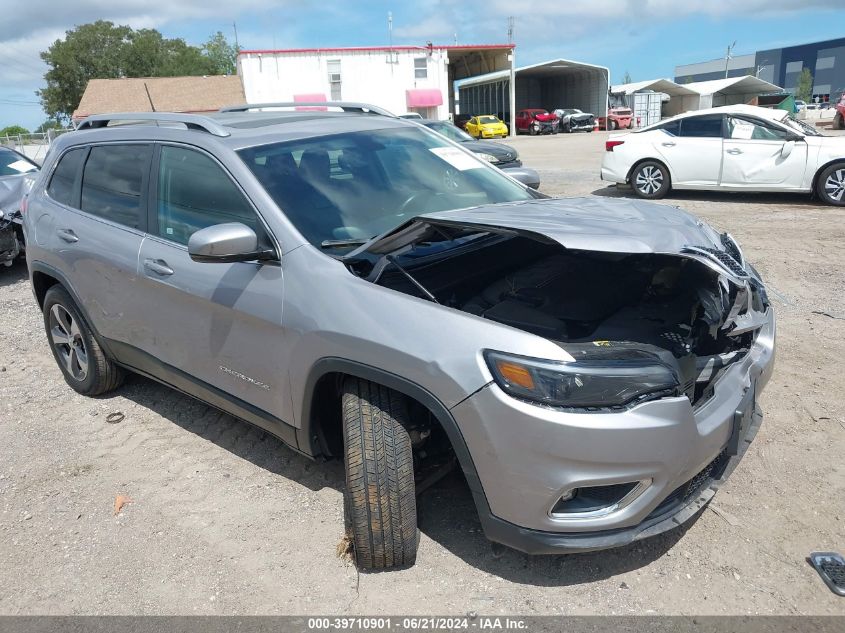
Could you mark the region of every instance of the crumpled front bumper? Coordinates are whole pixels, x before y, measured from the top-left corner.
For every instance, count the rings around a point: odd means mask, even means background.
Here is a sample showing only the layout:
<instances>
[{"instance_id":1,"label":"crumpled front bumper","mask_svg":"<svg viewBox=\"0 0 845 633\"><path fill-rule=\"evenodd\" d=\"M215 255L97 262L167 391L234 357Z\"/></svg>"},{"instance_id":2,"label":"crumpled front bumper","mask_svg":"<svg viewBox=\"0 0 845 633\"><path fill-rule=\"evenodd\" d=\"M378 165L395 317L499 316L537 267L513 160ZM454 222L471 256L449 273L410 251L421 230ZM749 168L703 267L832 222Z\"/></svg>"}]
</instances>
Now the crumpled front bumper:
<instances>
[{"instance_id":1,"label":"crumpled front bumper","mask_svg":"<svg viewBox=\"0 0 845 633\"><path fill-rule=\"evenodd\" d=\"M492 383L452 409L470 453L489 509L480 512L485 532L490 539L529 553L584 551L622 545L672 529L692 517L711 498L719 484L732 472L759 428L762 417L754 402L772 374L774 359L775 321L771 308L750 352L728 368L715 382L713 396L694 408L685 397L666 398L640 404L620 413L572 413L543 407L513 399ZM561 518L550 511L563 492L573 488L619 484L637 481L650 482L632 502L607 515L583 518ZM738 414L746 409L749 416L736 455L726 455ZM683 488L695 482L694 491ZM699 484L697 477L708 474Z\"/></svg>"}]
</instances>

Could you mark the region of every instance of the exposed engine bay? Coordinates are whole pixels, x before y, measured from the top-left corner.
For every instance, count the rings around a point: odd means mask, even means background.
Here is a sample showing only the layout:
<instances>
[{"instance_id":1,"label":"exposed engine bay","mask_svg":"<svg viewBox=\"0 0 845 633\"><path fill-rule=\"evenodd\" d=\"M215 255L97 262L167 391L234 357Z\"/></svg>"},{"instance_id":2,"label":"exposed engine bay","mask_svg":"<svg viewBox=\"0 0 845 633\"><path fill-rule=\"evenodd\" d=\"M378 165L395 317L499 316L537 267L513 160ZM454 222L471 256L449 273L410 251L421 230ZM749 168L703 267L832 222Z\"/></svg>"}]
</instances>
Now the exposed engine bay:
<instances>
[{"instance_id":1,"label":"exposed engine bay","mask_svg":"<svg viewBox=\"0 0 845 633\"><path fill-rule=\"evenodd\" d=\"M569 351L600 346L603 354L630 354L632 350L653 354L672 367L679 379L678 395L685 394L693 404L706 401L712 392L712 382L727 366L743 357L762 323L768 302L762 284L745 269L740 250L729 237L723 236L723 250L694 246L678 254L639 254L570 250L558 244L512 234L448 231L439 227L440 235L418 242L378 258L359 259L349 264L354 273L384 286L547 338Z\"/></svg>"}]
</instances>

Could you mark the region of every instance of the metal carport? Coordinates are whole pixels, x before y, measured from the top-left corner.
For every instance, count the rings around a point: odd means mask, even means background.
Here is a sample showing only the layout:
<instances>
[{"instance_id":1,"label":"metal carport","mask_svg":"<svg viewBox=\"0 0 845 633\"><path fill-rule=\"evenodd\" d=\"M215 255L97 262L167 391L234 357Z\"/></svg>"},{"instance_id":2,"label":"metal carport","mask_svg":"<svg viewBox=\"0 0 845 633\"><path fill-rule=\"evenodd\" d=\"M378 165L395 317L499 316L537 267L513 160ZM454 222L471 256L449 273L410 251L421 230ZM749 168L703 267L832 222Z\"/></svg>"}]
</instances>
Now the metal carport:
<instances>
[{"instance_id":1,"label":"metal carport","mask_svg":"<svg viewBox=\"0 0 845 633\"><path fill-rule=\"evenodd\" d=\"M684 85L678 84L668 79L657 79L621 84L612 86L611 93L616 94L624 94L629 106L634 112L635 120L643 119L638 125L645 125L655 123L654 116L659 120L661 116L671 116L697 107L700 94ZM659 103L654 105L659 111L645 120L638 107L636 94L649 92L669 95L669 101Z\"/></svg>"},{"instance_id":2,"label":"metal carport","mask_svg":"<svg viewBox=\"0 0 845 633\"><path fill-rule=\"evenodd\" d=\"M527 108L544 108L550 111L559 108L577 108L603 118L607 113L607 96L609 84L609 70L605 67L562 59L556 59L515 69L515 111ZM477 76L461 81L458 86L460 112L466 114L500 114L506 120L510 120L510 72L500 71Z\"/></svg>"},{"instance_id":3,"label":"metal carport","mask_svg":"<svg viewBox=\"0 0 845 633\"><path fill-rule=\"evenodd\" d=\"M686 107L682 110L671 114L678 114L689 110L702 109L727 105L744 104L761 95L770 93L783 92L782 88L774 84L749 75L748 76L689 83L682 86L697 93L698 97L697 102L693 107Z\"/></svg>"}]
</instances>

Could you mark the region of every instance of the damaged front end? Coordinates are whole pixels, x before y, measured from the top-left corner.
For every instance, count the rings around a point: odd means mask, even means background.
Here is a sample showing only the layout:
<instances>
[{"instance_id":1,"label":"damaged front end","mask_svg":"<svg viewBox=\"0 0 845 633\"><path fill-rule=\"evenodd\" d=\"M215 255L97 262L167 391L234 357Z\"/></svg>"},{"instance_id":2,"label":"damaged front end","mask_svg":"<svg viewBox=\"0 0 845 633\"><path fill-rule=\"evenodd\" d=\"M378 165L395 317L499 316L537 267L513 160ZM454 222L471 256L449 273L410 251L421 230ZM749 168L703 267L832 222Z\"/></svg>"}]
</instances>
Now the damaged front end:
<instances>
[{"instance_id":1,"label":"damaged front end","mask_svg":"<svg viewBox=\"0 0 845 633\"><path fill-rule=\"evenodd\" d=\"M584 201L546 200L495 207L424 215L346 257L350 270L374 283L543 337L558 344L572 359L564 362L527 358L509 352L505 343L496 351L486 351L486 361L500 387L514 397L556 408L587 411L620 410L647 400L685 395L696 408L708 400L720 375L749 352L758 330L768 321L770 309L764 286L734 240L679 210L636 203Z\"/></svg>"}]
</instances>

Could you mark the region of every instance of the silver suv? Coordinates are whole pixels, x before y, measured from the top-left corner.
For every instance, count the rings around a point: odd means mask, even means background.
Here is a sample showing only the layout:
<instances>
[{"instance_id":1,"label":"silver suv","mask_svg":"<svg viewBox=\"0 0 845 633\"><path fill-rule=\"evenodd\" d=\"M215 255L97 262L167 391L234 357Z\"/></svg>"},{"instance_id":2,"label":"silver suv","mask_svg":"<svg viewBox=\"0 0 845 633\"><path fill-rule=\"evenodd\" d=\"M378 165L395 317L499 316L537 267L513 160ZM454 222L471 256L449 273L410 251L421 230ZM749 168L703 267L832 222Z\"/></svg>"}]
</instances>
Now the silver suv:
<instances>
[{"instance_id":1,"label":"silver suv","mask_svg":"<svg viewBox=\"0 0 845 633\"><path fill-rule=\"evenodd\" d=\"M420 125L359 104L323 104L323 110L275 110L236 107L212 116L132 114L91 117L55 143L24 208L28 266L53 354L70 387L91 396L117 389L126 370L149 376L269 431L296 451L315 459L343 458L346 467L345 514L357 562L364 569L413 564L417 548L416 494L456 462L468 482L487 538L529 553L560 553L618 546L674 528L695 515L735 466L760 426L757 398L772 373L775 321L763 283L734 240L677 208L640 201L593 198L550 199L522 185L446 138Z\"/></svg>"}]
</instances>

